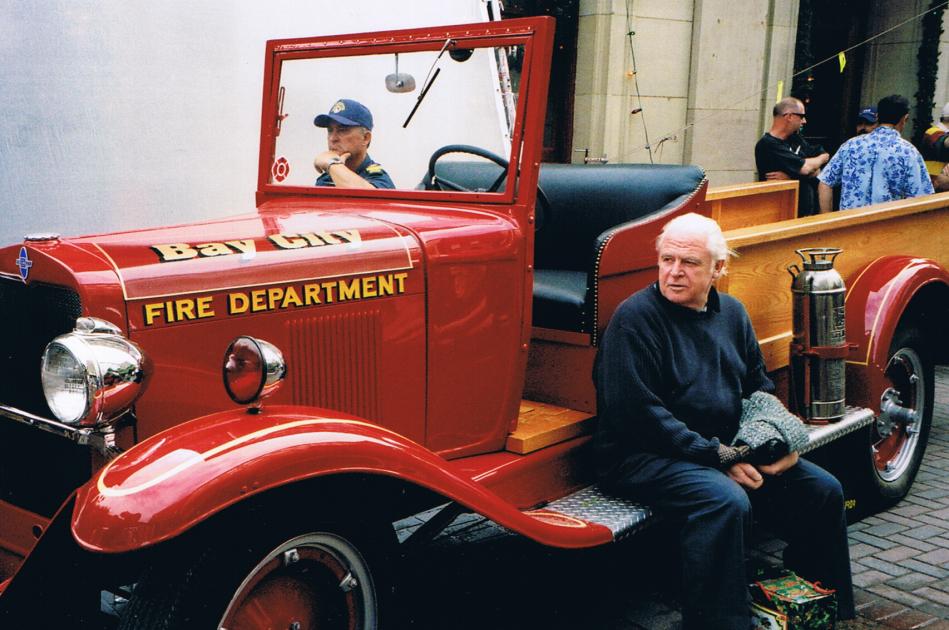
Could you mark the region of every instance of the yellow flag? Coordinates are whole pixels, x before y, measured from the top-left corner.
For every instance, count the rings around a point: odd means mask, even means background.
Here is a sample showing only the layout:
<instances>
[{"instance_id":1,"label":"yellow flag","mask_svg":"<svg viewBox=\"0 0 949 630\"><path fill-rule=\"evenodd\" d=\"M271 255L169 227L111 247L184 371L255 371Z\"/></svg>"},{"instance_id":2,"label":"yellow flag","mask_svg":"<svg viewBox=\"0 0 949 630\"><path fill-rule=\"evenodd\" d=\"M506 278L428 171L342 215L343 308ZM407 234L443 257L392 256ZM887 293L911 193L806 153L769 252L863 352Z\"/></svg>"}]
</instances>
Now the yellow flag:
<instances>
[{"instance_id":1,"label":"yellow flag","mask_svg":"<svg viewBox=\"0 0 949 630\"><path fill-rule=\"evenodd\" d=\"M778 102L782 100L783 96L783 92L784 82L779 80L777 84L776 102Z\"/></svg>"},{"instance_id":2,"label":"yellow flag","mask_svg":"<svg viewBox=\"0 0 949 630\"><path fill-rule=\"evenodd\" d=\"M846 57L844 52L840 52L839 54L838 52L838 58L840 70L841 74L843 72L847 62Z\"/></svg>"}]
</instances>

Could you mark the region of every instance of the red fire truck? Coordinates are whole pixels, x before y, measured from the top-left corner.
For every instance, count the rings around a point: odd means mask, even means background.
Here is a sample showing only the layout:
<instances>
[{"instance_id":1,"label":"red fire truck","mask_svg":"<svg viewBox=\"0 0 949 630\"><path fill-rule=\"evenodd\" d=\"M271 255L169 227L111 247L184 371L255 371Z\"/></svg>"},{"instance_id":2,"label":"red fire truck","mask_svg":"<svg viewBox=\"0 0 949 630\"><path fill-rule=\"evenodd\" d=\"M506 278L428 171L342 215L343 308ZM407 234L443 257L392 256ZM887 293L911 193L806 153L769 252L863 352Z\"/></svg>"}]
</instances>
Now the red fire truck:
<instances>
[{"instance_id":1,"label":"red fire truck","mask_svg":"<svg viewBox=\"0 0 949 630\"><path fill-rule=\"evenodd\" d=\"M429 540L461 513L474 512L542 545L574 549L607 545L651 523L651 508L598 492L586 452L596 415L590 370L600 336L617 303L656 278L655 236L669 218L691 211L713 214L702 169L685 165L540 165L553 20L531 19L269 42L266 51L256 211L233 218L131 232L71 238L40 234L0 250L0 302L4 315L0 416L0 562L5 572L0 613L4 628L27 623L42 610L45 624L67 628L96 623L103 591L128 596L119 627L377 627L385 620L388 588L400 547L391 524L406 516L439 508L409 541ZM941 329L949 302L944 246L947 198L768 223L756 222L728 232L729 243L745 252L723 288L747 302L771 370L786 396L795 352L808 352L790 332L791 292L784 268L801 246L843 245L841 273L848 280L846 334L847 407L841 419L810 427L810 448L850 443L847 459L866 501L891 502L906 494L919 466L932 417L933 365L947 356ZM345 96L369 105L376 118L372 155L394 177L395 190L315 187L314 157L326 140L312 120ZM461 115L460 97L496 114L494 127ZM915 237L894 237L893 228L912 218ZM472 95L471 85L496 86Z\"/></svg>"}]
</instances>

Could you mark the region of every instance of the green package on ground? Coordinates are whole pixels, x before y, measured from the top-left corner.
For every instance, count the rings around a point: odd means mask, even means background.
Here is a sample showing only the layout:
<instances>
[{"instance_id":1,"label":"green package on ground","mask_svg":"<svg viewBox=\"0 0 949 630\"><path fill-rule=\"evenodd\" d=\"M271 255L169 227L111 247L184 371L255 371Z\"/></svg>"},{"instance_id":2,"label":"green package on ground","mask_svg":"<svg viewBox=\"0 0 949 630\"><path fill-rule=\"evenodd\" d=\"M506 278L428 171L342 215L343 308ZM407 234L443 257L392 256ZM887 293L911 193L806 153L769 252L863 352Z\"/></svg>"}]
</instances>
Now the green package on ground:
<instances>
[{"instance_id":1,"label":"green package on ground","mask_svg":"<svg viewBox=\"0 0 949 630\"><path fill-rule=\"evenodd\" d=\"M780 577L756 582L752 590L753 599L762 606L787 617L787 630L832 630L835 626L837 604L834 590L822 588L801 578L793 573Z\"/></svg>"}]
</instances>

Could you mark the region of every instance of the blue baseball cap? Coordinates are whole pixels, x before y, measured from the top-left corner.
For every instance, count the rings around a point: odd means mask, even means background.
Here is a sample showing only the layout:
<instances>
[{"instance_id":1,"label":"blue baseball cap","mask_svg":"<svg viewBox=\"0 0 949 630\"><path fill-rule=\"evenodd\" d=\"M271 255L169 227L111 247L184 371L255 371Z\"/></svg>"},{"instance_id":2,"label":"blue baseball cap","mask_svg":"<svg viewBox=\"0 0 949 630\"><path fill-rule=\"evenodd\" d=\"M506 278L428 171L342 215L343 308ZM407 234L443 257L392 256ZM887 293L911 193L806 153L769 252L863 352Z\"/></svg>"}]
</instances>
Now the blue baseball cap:
<instances>
[{"instance_id":1,"label":"blue baseball cap","mask_svg":"<svg viewBox=\"0 0 949 630\"><path fill-rule=\"evenodd\" d=\"M370 110L357 101L349 99L339 99L331 108L327 114L321 114L315 117L314 124L318 127L327 127L334 122L340 125L347 126L361 126L371 130L373 127L373 118Z\"/></svg>"},{"instance_id":2,"label":"blue baseball cap","mask_svg":"<svg viewBox=\"0 0 949 630\"><path fill-rule=\"evenodd\" d=\"M864 120L870 123L877 123L877 106L869 106L871 107L866 107L860 110L858 114L857 118Z\"/></svg>"}]
</instances>

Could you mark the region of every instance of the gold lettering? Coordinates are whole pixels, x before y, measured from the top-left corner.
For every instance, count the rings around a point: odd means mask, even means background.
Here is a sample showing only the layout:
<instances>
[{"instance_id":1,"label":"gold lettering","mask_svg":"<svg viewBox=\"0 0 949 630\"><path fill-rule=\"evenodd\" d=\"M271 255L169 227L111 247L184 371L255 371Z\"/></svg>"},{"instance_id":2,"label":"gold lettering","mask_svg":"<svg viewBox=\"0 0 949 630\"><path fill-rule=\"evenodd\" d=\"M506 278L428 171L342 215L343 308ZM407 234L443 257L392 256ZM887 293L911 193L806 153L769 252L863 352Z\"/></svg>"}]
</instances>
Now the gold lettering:
<instances>
[{"instance_id":1,"label":"gold lettering","mask_svg":"<svg viewBox=\"0 0 949 630\"><path fill-rule=\"evenodd\" d=\"M378 276L378 295L382 296L393 295L393 277L391 273L384 276Z\"/></svg>"},{"instance_id":2,"label":"gold lettering","mask_svg":"<svg viewBox=\"0 0 949 630\"><path fill-rule=\"evenodd\" d=\"M228 295L228 314L233 315L247 312L249 308L249 300L247 294L243 293L232 293Z\"/></svg>"},{"instance_id":3,"label":"gold lettering","mask_svg":"<svg viewBox=\"0 0 949 630\"><path fill-rule=\"evenodd\" d=\"M155 245L151 246L158 254L162 262L190 259L198 256L198 252L186 243L173 243L175 244Z\"/></svg>"},{"instance_id":4,"label":"gold lettering","mask_svg":"<svg viewBox=\"0 0 949 630\"><path fill-rule=\"evenodd\" d=\"M251 312L258 312L266 310L266 304L265 299L266 295L266 291L262 289L255 290L250 293L251 301Z\"/></svg>"},{"instance_id":5,"label":"gold lettering","mask_svg":"<svg viewBox=\"0 0 949 630\"><path fill-rule=\"evenodd\" d=\"M396 292L401 295L405 290L404 286L404 282L407 277L407 273L403 272L404 273L399 273L394 275L394 277L397 282L397 288Z\"/></svg>"},{"instance_id":6,"label":"gold lettering","mask_svg":"<svg viewBox=\"0 0 949 630\"><path fill-rule=\"evenodd\" d=\"M319 284L313 283L307 283L304 287L305 304L309 306L313 304L321 304L322 302L319 296L320 290Z\"/></svg>"},{"instance_id":7,"label":"gold lettering","mask_svg":"<svg viewBox=\"0 0 949 630\"><path fill-rule=\"evenodd\" d=\"M350 230L345 230L335 231L331 234L343 239L346 242L354 243L361 242L361 235L359 231L355 229Z\"/></svg>"},{"instance_id":8,"label":"gold lettering","mask_svg":"<svg viewBox=\"0 0 949 630\"><path fill-rule=\"evenodd\" d=\"M153 324L156 317L159 317L163 308L163 303L150 303L144 305L144 313L145 325L149 326Z\"/></svg>"},{"instance_id":9,"label":"gold lettering","mask_svg":"<svg viewBox=\"0 0 949 630\"><path fill-rule=\"evenodd\" d=\"M292 234L288 235L280 234L276 235L271 235L269 238L275 245L283 249L295 249L305 247L307 246L307 241Z\"/></svg>"},{"instance_id":10,"label":"gold lettering","mask_svg":"<svg viewBox=\"0 0 949 630\"><path fill-rule=\"evenodd\" d=\"M215 311L211 308L213 303L213 298L210 296L203 296L196 299L197 310L197 317L202 318L215 317Z\"/></svg>"},{"instance_id":11,"label":"gold lettering","mask_svg":"<svg viewBox=\"0 0 949 630\"><path fill-rule=\"evenodd\" d=\"M268 297L268 310L274 310L276 306L280 301L283 297L285 292L283 288L279 287L273 287L268 289L267 293Z\"/></svg>"},{"instance_id":12,"label":"gold lettering","mask_svg":"<svg viewBox=\"0 0 949 630\"><path fill-rule=\"evenodd\" d=\"M326 299L326 302L331 303L334 301L334 297L333 290L337 287L337 282L333 281L329 282L320 283L322 288Z\"/></svg>"},{"instance_id":13,"label":"gold lettering","mask_svg":"<svg viewBox=\"0 0 949 630\"><path fill-rule=\"evenodd\" d=\"M195 314L194 309L195 305L193 300L189 299L180 299L175 301L175 307L176 317L178 321L186 319L191 320L195 319Z\"/></svg>"},{"instance_id":14,"label":"gold lettering","mask_svg":"<svg viewBox=\"0 0 949 630\"><path fill-rule=\"evenodd\" d=\"M256 252L255 242L251 239L246 239L244 240L234 240L225 242L226 245L242 253L247 254Z\"/></svg>"},{"instance_id":15,"label":"gold lettering","mask_svg":"<svg viewBox=\"0 0 949 630\"><path fill-rule=\"evenodd\" d=\"M303 303L296 290L293 286L288 286L283 300L279 308L287 308L291 304L294 306L301 306Z\"/></svg>"},{"instance_id":16,"label":"gold lettering","mask_svg":"<svg viewBox=\"0 0 949 630\"><path fill-rule=\"evenodd\" d=\"M323 246L329 244L325 240L315 234L311 232L307 232L300 235L308 241L309 245L314 247L319 246Z\"/></svg>"},{"instance_id":17,"label":"gold lettering","mask_svg":"<svg viewBox=\"0 0 949 630\"><path fill-rule=\"evenodd\" d=\"M210 243L205 243L196 245L199 255L203 257L212 257L232 254L231 249L223 243L217 242Z\"/></svg>"},{"instance_id":18,"label":"gold lettering","mask_svg":"<svg viewBox=\"0 0 949 630\"><path fill-rule=\"evenodd\" d=\"M360 292L360 283L358 279L354 279L353 281L349 282L342 280L339 281L339 291L338 296L340 301L352 299L360 299L361 295Z\"/></svg>"},{"instance_id":19,"label":"gold lettering","mask_svg":"<svg viewBox=\"0 0 949 630\"><path fill-rule=\"evenodd\" d=\"M371 277L362 277L362 296L366 298L374 297L378 296L376 284L378 276Z\"/></svg>"},{"instance_id":20,"label":"gold lettering","mask_svg":"<svg viewBox=\"0 0 949 630\"><path fill-rule=\"evenodd\" d=\"M331 232L324 231L317 233L318 238L322 239L327 244L334 245L343 242L336 238L335 234Z\"/></svg>"}]
</instances>

